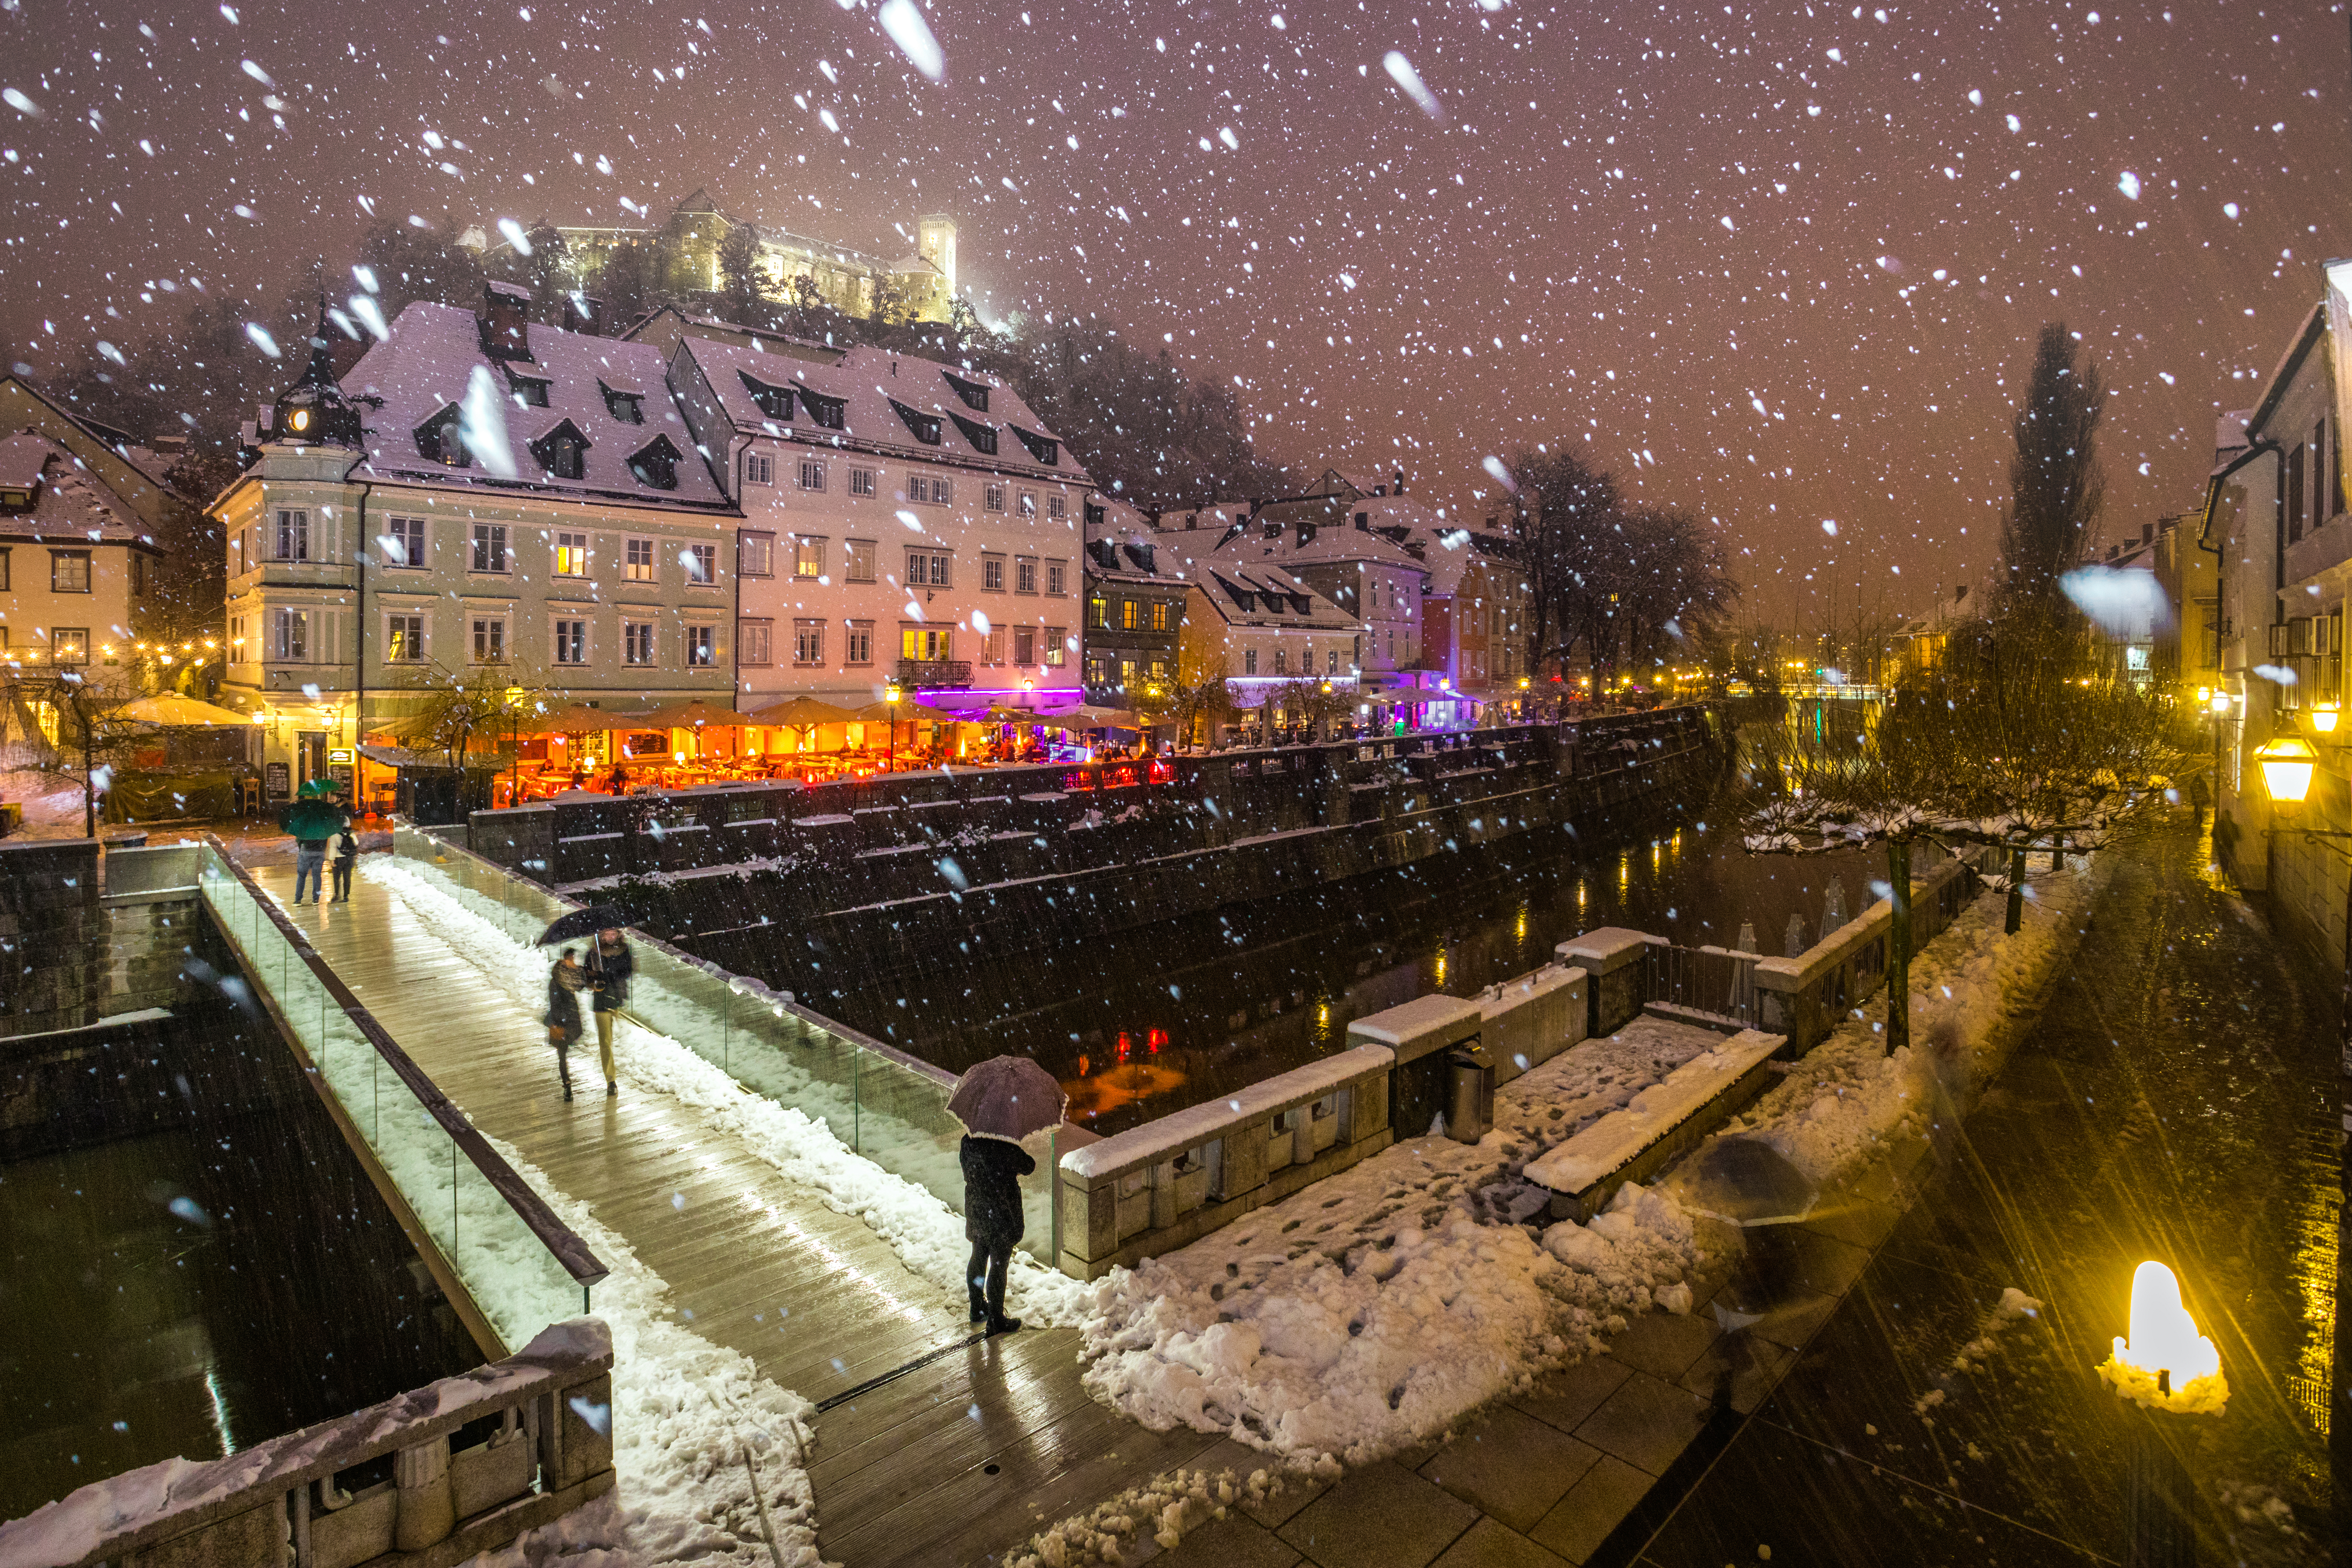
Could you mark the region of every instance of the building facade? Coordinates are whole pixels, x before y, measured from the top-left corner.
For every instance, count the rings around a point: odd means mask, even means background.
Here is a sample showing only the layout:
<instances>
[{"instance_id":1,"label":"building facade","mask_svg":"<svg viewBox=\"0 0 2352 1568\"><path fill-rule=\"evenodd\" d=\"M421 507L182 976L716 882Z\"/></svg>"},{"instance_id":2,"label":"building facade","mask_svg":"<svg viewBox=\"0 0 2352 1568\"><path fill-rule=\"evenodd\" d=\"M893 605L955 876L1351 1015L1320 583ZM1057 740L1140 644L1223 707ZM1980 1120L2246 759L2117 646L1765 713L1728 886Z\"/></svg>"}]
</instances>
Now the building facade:
<instances>
[{"instance_id":1,"label":"building facade","mask_svg":"<svg viewBox=\"0 0 2352 1568\"><path fill-rule=\"evenodd\" d=\"M1171 556L1164 560L1146 521L1136 510L1114 500L1100 500L1087 508L1085 565L1087 607L1082 634L1083 681L1088 703L1118 708L1162 703L1176 689L1181 666L1181 635L1191 585Z\"/></svg>"},{"instance_id":2,"label":"building facade","mask_svg":"<svg viewBox=\"0 0 2352 1568\"><path fill-rule=\"evenodd\" d=\"M228 664L222 701L251 714L266 734L265 773L275 794L349 766L359 743L396 740L441 689L488 679L576 703L625 710L695 695L724 702L733 689L735 516L669 395L658 349L530 324L516 291L493 286L479 314L422 301L410 305L339 385L320 339L303 379L278 400L268 427L252 430L253 463L213 504L228 539Z\"/></svg>"},{"instance_id":3,"label":"building facade","mask_svg":"<svg viewBox=\"0 0 2352 1568\"><path fill-rule=\"evenodd\" d=\"M673 349L667 374L690 432L740 511L738 707L747 711L801 694L853 709L880 700L893 680L929 705L962 711L1005 705L1047 711L1080 701L1084 511L1092 483L1057 437L997 378L935 361L861 347L836 353L827 363L688 331Z\"/></svg>"},{"instance_id":4,"label":"building facade","mask_svg":"<svg viewBox=\"0 0 2352 1568\"><path fill-rule=\"evenodd\" d=\"M141 664L133 654L163 554L147 525L95 470L60 442L30 428L0 438L0 667L31 673L77 671L89 677Z\"/></svg>"}]
</instances>

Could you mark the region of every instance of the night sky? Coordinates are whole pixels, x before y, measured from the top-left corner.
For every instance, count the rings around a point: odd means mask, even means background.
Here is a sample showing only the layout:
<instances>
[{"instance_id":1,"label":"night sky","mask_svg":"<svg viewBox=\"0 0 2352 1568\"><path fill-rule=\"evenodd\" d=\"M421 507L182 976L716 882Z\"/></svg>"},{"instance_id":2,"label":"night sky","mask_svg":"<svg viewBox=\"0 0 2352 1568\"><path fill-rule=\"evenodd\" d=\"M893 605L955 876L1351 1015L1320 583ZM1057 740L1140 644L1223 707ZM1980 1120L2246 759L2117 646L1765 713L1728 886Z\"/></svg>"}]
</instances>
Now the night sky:
<instances>
[{"instance_id":1,"label":"night sky","mask_svg":"<svg viewBox=\"0 0 2352 1568\"><path fill-rule=\"evenodd\" d=\"M1239 386L1270 455L1301 466L1402 467L1433 500L1483 513L1495 489L1481 461L1541 441L1582 443L1637 494L1719 520L1753 610L1778 617L1864 606L1917 609L1937 584L1980 580L1993 559L2012 399L2039 322L2061 315L2095 348L2114 392L2105 437L2108 536L2198 503L2217 408L2243 406L2321 289L2318 262L2346 251L2347 25L2340 5L2000 4L1931 7L1296 4L947 4L924 13L946 60L941 81L919 75L869 5L214 5L2 0L0 325L18 359L47 373L98 338L131 343L176 320L194 291L274 303L310 259L342 264L368 216L631 223L705 184L740 215L897 256L919 212L948 210L961 224L963 274L987 316L1094 314ZM1387 68L1391 50L1409 60L1435 116Z\"/></svg>"}]
</instances>

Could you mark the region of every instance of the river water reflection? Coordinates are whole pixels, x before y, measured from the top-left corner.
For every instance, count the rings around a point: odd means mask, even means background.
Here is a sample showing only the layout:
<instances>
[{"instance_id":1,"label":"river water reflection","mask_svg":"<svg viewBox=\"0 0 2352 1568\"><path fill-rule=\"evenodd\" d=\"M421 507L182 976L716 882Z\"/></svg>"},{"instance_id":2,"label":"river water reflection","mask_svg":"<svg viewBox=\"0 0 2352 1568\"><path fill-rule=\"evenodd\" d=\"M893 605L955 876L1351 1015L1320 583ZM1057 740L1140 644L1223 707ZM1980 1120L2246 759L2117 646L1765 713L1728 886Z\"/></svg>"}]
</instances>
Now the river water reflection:
<instances>
[{"instance_id":1,"label":"river water reflection","mask_svg":"<svg viewBox=\"0 0 2352 1568\"><path fill-rule=\"evenodd\" d=\"M1599 926L1627 925L1688 945L1738 945L1743 922L1752 925L1758 952L1783 953L1792 916L1801 919L1803 942L1818 940L1832 886L1849 918L1871 902L1884 858L1864 850L1807 858L1750 857L1724 826L1694 819L1603 844L1543 831L1472 857L1423 862L1416 874L1367 878L1306 896L1145 928L1078 954L1054 954L1017 975L972 975L964 1025L916 1036L919 1054L957 1069L1000 1051L1033 1054L1066 1084L1074 1119L1107 1133L1219 1095L1345 1047L1349 1021L1434 991L1463 996L1548 963L1557 943Z\"/></svg>"}]
</instances>

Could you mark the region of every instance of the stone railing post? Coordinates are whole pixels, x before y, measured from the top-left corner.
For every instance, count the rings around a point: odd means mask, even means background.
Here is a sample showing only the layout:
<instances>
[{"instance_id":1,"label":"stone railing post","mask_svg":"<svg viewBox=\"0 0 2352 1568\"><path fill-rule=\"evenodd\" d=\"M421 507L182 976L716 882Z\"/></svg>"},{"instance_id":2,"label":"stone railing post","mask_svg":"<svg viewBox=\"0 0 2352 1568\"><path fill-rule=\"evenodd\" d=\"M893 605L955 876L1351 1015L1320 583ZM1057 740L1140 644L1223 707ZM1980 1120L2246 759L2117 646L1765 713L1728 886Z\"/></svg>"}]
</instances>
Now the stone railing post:
<instances>
[{"instance_id":1,"label":"stone railing post","mask_svg":"<svg viewBox=\"0 0 2352 1568\"><path fill-rule=\"evenodd\" d=\"M397 1496L395 1546L403 1552L419 1552L445 1539L456 1524L455 1499L449 1473L450 1449L446 1434L422 1444L395 1451L394 1476Z\"/></svg>"}]
</instances>

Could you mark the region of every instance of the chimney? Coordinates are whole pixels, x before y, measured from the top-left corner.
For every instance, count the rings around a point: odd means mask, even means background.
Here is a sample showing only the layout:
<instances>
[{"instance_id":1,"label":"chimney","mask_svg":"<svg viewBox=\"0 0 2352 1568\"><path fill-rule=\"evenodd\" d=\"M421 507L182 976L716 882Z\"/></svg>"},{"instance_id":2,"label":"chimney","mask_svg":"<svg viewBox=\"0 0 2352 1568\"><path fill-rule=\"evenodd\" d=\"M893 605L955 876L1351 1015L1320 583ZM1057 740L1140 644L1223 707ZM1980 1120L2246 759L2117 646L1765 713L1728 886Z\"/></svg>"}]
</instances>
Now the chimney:
<instances>
[{"instance_id":1,"label":"chimney","mask_svg":"<svg viewBox=\"0 0 2352 1568\"><path fill-rule=\"evenodd\" d=\"M1404 476L1402 469L1396 469L1393 474L1391 494L1401 498L1405 492Z\"/></svg>"},{"instance_id":2,"label":"chimney","mask_svg":"<svg viewBox=\"0 0 2352 1568\"><path fill-rule=\"evenodd\" d=\"M485 349L494 358L530 361L533 358L529 342L528 310L530 300L530 290L515 285L493 281L485 284L485 311L481 323Z\"/></svg>"},{"instance_id":3,"label":"chimney","mask_svg":"<svg viewBox=\"0 0 2352 1568\"><path fill-rule=\"evenodd\" d=\"M2152 542L2155 536L2155 525L2152 521L2143 524L2141 542L2143 545Z\"/></svg>"},{"instance_id":4,"label":"chimney","mask_svg":"<svg viewBox=\"0 0 2352 1568\"><path fill-rule=\"evenodd\" d=\"M562 330L568 332L588 335L600 335L604 311L604 300L572 292L564 297Z\"/></svg>"}]
</instances>

